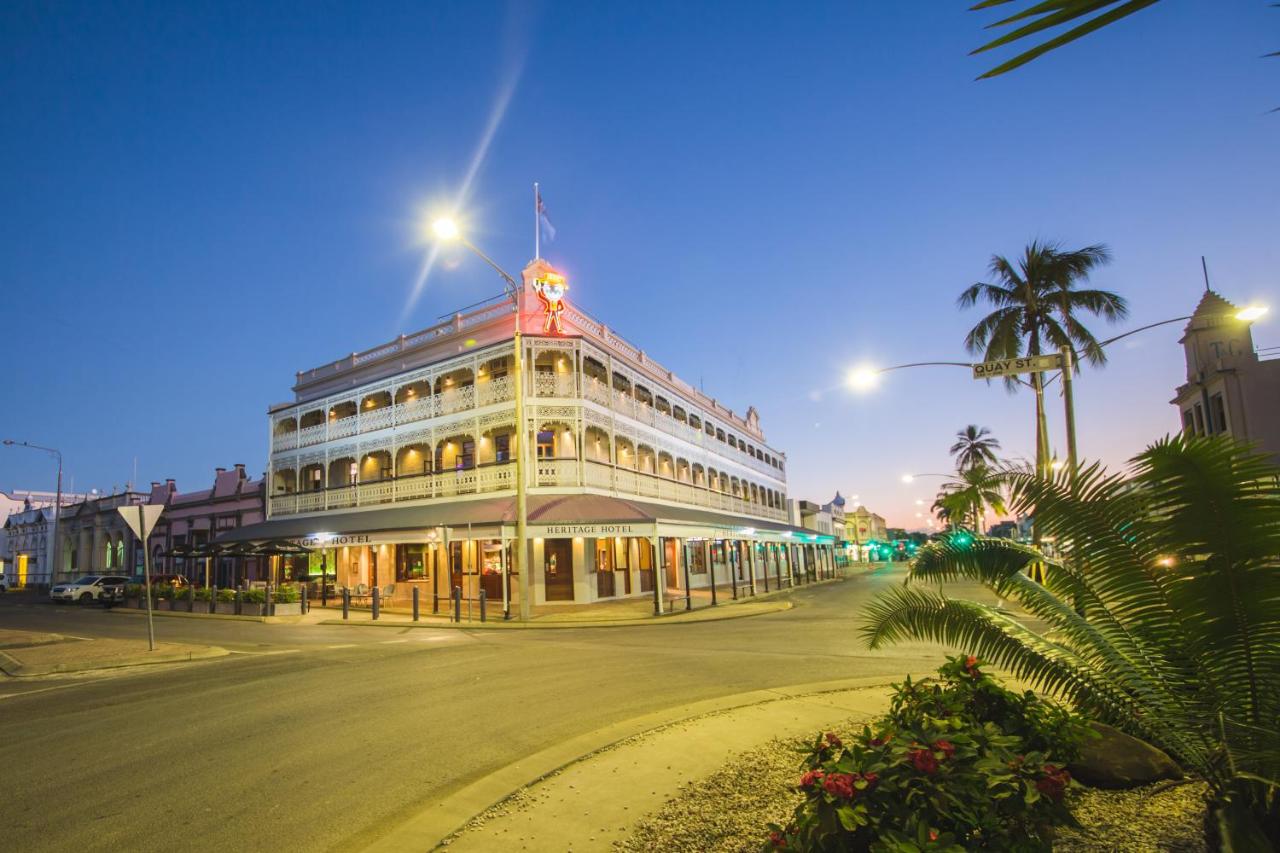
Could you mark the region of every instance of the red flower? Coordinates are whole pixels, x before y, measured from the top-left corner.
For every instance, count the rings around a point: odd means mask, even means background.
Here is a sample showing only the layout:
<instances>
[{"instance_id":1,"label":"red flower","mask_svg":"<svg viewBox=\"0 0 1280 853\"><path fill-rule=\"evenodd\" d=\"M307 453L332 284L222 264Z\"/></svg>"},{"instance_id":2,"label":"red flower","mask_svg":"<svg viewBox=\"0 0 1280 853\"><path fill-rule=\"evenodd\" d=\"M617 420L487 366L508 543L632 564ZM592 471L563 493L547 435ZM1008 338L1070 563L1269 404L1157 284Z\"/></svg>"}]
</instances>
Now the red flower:
<instances>
[{"instance_id":1,"label":"red flower","mask_svg":"<svg viewBox=\"0 0 1280 853\"><path fill-rule=\"evenodd\" d=\"M1037 790L1048 799L1058 803L1062 800L1070 780L1070 774L1065 769L1051 765L1045 765L1043 769L1044 774L1036 783Z\"/></svg>"},{"instance_id":2,"label":"red flower","mask_svg":"<svg viewBox=\"0 0 1280 853\"><path fill-rule=\"evenodd\" d=\"M837 749L842 747L842 740L833 732L827 732L825 736L828 746L832 748Z\"/></svg>"},{"instance_id":3,"label":"red flower","mask_svg":"<svg viewBox=\"0 0 1280 853\"><path fill-rule=\"evenodd\" d=\"M892 740L892 733L887 732L882 735L872 738L868 741L868 745L875 747L881 747Z\"/></svg>"},{"instance_id":4,"label":"red flower","mask_svg":"<svg viewBox=\"0 0 1280 853\"><path fill-rule=\"evenodd\" d=\"M964 666L967 673L972 677L976 677L980 674L977 667L979 662L977 657L973 655L969 655L966 659Z\"/></svg>"},{"instance_id":5,"label":"red flower","mask_svg":"<svg viewBox=\"0 0 1280 853\"><path fill-rule=\"evenodd\" d=\"M785 848L787 844L785 835L777 831L770 832L769 839L770 843L776 848Z\"/></svg>"},{"instance_id":6,"label":"red flower","mask_svg":"<svg viewBox=\"0 0 1280 853\"><path fill-rule=\"evenodd\" d=\"M817 770L810 770L803 775L799 782L799 787L803 788L807 788L822 782L824 775L823 771Z\"/></svg>"},{"instance_id":7,"label":"red flower","mask_svg":"<svg viewBox=\"0 0 1280 853\"><path fill-rule=\"evenodd\" d=\"M948 740L939 740L933 744L933 749L943 752L946 758L952 758L956 750L954 746Z\"/></svg>"},{"instance_id":8,"label":"red flower","mask_svg":"<svg viewBox=\"0 0 1280 853\"><path fill-rule=\"evenodd\" d=\"M938 831L930 828L928 835L930 841L935 841L938 839L939 835Z\"/></svg>"},{"instance_id":9,"label":"red flower","mask_svg":"<svg viewBox=\"0 0 1280 853\"><path fill-rule=\"evenodd\" d=\"M873 788L878 784L879 778L875 772L868 772L861 775L862 779L866 782L868 786L867 791Z\"/></svg>"},{"instance_id":10,"label":"red flower","mask_svg":"<svg viewBox=\"0 0 1280 853\"><path fill-rule=\"evenodd\" d=\"M825 777L822 784L825 791L831 795L845 799L852 799L855 795L854 778L851 774L839 773L831 773Z\"/></svg>"},{"instance_id":11,"label":"red flower","mask_svg":"<svg viewBox=\"0 0 1280 853\"><path fill-rule=\"evenodd\" d=\"M939 763L931 750L925 749L915 749L908 752L908 757L916 769L927 774L931 774L937 771Z\"/></svg>"}]
</instances>

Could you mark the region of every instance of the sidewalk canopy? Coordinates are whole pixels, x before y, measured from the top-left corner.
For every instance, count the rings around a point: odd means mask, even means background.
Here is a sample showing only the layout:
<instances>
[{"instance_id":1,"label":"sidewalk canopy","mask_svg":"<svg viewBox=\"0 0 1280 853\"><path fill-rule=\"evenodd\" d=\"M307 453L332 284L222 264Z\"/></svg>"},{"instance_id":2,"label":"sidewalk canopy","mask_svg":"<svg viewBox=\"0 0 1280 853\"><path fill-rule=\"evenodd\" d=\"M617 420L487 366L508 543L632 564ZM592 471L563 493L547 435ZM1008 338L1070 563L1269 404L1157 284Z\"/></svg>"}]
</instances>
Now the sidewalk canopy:
<instances>
[{"instance_id":1,"label":"sidewalk canopy","mask_svg":"<svg viewBox=\"0 0 1280 853\"><path fill-rule=\"evenodd\" d=\"M423 505L360 509L303 516L288 516L229 530L215 538L217 544L303 539L321 533L340 535L370 532L419 531L429 528L510 525L515 523L515 501L512 496ZM528 520L529 524L638 523L670 522L740 529L748 526L761 532L776 533L788 532L812 536L815 532L772 521L752 519L691 507L649 503L593 494L533 495L528 500Z\"/></svg>"}]
</instances>

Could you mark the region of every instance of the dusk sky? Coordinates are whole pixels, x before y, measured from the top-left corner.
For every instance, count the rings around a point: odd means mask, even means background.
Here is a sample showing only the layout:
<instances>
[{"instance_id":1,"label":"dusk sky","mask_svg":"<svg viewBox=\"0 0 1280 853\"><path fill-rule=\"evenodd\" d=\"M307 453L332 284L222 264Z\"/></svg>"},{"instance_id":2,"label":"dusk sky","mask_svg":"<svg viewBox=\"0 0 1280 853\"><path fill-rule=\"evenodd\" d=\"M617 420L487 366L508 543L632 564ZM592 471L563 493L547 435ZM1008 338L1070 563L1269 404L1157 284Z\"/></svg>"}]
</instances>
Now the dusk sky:
<instances>
[{"instance_id":1,"label":"dusk sky","mask_svg":"<svg viewBox=\"0 0 1280 853\"><path fill-rule=\"evenodd\" d=\"M1129 298L1132 316L1112 329L1093 320L1098 337L1191 312L1203 289L1200 256L1206 255L1214 288L1233 301L1280 305L1280 116L1280 62L1258 57L1280 47L1280 13L1261 0L1165 2L994 81L973 80L1007 53L969 58L994 16L966 11L970 0L911 3L159 3L8 2L0 10L0 310L5 371L0 436L61 448L68 491L124 486L173 476L184 491L208 487L215 466L266 467L268 405L289 399L295 372L368 348L499 292L501 283L478 259L448 252L416 290L427 252L419 232L423 216L458 209L474 241L514 273L533 256L532 182L538 180L558 236L542 253L570 274L570 300L736 411L757 406L769 443L788 454L790 496L826 502L838 488L903 526L919 527L914 500L931 501L937 480L902 485L903 472L946 472L953 433L970 422L990 427L1013 458L1033 454L1032 401L948 367L896 372L865 397L840 388L850 364L966 359L962 338L982 312L955 308L958 292L984 275L991 253L1017 254L1030 239L1109 244L1116 260L1092 280ZM1127 339L1104 370L1086 368L1076 387L1081 455L1119 464L1179 424L1170 400L1184 373L1177 324ZM0 488L53 488L54 463L32 451L0 447ZM1253 330L1258 346L1280 345L1275 313ZM1060 400L1050 397L1052 444L1064 453Z\"/></svg>"}]
</instances>

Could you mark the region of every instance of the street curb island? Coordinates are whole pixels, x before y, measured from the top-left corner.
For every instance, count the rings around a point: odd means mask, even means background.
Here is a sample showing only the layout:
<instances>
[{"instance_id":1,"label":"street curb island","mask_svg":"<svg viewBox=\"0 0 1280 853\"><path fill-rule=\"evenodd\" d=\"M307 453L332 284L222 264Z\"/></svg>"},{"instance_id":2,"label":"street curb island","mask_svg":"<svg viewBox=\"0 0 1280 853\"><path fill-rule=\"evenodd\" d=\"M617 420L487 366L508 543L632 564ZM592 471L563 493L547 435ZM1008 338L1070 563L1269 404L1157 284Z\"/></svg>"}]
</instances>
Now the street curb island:
<instances>
[{"instance_id":1,"label":"street curb island","mask_svg":"<svg viewBox=\"0 0 1280 853\"><path fill-rule=\"evenodd\" d=\"M553 775L633 738L655 733L670 726L720 714L742 712L773 703L818 698L828 694L888 688L902 677L873 676L802 684L747 692L682 705L628 719L566 740L488 774L424 808L378 839L356 848L369 853L393 853L404 850L436 850L444 847L479 816Z\"/></svg>"},{"instance_id":2,"label":"street curb island","mask_svg":"<svg viewBox=\"0 0 1280 853\"><path fill-rule=\"evenodd\" d=\"M27 678L51 675L107 670L168 663L182 663L230 655L229 651L221 647L193 645L177 643L157 643L153 652L140 648L142 642L101 639L86 639L19 648L0 651L0 670L10 677Z\"/></svg>"}]
</instances>

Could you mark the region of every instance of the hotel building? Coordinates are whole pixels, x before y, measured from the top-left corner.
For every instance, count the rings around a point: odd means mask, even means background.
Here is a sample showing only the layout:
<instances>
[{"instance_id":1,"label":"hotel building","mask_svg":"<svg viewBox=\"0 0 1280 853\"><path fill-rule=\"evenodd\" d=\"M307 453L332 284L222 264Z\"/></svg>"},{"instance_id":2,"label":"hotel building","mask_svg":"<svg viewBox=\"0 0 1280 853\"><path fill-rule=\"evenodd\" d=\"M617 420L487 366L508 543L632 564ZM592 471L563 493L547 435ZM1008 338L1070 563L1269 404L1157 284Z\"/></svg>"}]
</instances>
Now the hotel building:
<instances>
[{"instance_id":1,"label":"hotel building","mask_svg":"<svg viewBox=\"0 0 1280 853\"><path fill-rule=\"evenodd\" d=\"M320 562L340 586L377 588L401 601L415 585L446 600L451 590L509 605L518 594L511 549L517 538L515 332L520 329L527 438L528 552L532 604L581 603L648 595L660 603L713 583L743 591L784 586L833 568L833 540L788 522L785 454L767 443L754 407L741 415L684 381L616 333L566 302L540 299L539 283L551 268L537 260L525 270L519 312L510 298L295 375L292 401L270 407L267 426L270 451L266 521L219 536L218 542L291 542L312 549L312 572Z\"/></svg>"}]
</instances>

